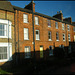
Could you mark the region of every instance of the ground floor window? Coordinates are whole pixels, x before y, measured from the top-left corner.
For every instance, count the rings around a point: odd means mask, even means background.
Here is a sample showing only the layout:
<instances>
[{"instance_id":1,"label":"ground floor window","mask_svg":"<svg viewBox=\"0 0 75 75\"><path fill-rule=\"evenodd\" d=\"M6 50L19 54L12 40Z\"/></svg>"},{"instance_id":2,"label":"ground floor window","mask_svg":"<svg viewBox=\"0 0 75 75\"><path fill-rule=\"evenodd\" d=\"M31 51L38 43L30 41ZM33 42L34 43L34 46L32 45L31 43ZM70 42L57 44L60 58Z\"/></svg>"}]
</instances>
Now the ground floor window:
<instances>
[{"instance_id":1,"label":"ground floor window","mask_svg":"<svg viewBox=\"0 0 75 75\"><path fill-rule=\"evenodd\" d=\"M7 59L7 47L0 47L0 60L3 59Z\"/></svg>"},{"instance_id":2,"label":"ground floor window","mask_svg":"<svg viewBox=\"0 0 75 75\"><path fill-rule=\"evenodd\" d=\"M68 49L68 53L71 53L71 45L69 45Z\"/></svg>"},{"instance_id":3,"label":"ground floor window","mask_svg":"<svg viewBox=\"0 0 75 75\"><path fill-rule=\"evenodd\" d=\"M49 56L53 56L53 46L49 46Z\"/></svg>"},{"instance_id":4,"label":"ground floor window","mask_svg":"<svg viewBox=\"0 0 75 75\"><path fill-rule=\"evenodd\" d=\"M30 58L31 56L31 51L30 46L25 46L25 58Z\"/></svg>"},{"instance_id":5,"label":"ground floor window","mask_svg":"<svg viewBox=\"0 0 75 75\"><path fill-rule=\"evenodd\" d=\"M12 47L11 43L0 43L0 62L3 62L12 60Z\"/></svg>"}]
</instances>

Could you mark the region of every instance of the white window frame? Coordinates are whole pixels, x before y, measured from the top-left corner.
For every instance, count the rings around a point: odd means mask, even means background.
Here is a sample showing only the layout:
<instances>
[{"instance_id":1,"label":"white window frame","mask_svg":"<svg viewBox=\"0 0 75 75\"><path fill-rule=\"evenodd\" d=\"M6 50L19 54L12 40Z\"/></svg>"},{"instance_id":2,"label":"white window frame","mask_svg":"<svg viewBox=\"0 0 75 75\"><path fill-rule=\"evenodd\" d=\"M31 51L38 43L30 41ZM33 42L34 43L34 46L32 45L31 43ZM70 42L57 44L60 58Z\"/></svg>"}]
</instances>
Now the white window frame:
<instances>
[{"instance_id":1,"label":"white window frame","mask_svg":"<svg viewBox=\"0 0 75 75\"><path fill-rule=\"evenodd\" d=\"M72 41L71 40L70 35L69 33L68 35L68 41ZM69 40L69 39L70 39L70 40Z\"/></svg>"},{"instance_id":2,"label":"white window frame","mask_svg":"<svg viewBox=\"0 0 75 75\"><path fill-rule=\"evenodd\" d=\"M38 31L38 35L36 34L36 37L39 36L38 37L38 39L36 38L37 41L38 40L40 40L40 35L39 30L35 30Z\"/></svg>"},{"instance_id":3,"label":"white window frame","mask_svg":"<svg viewBox=\"0 0 75 75\"><path fill-rule=\"evenodd\" d=\"M58 33L58 40L56 35L56 41L59 41L59 33L57 31L56 34Z\"/></svg>"},{"instance_id":4,"label":"white window frame","mask_svg":"<svg viewBox=\"0 0 75 75\"><path fill-rule=\"evenodd\" d=\"M29 29L28 28L24 28L24 36L24 40L29 40ZM26 34L25 32L26 30L27 32Z\"/></svg>"},{"instance_id":5,"label":"white window frame","mask_svg":"<svg viewBox=\"0 0 75 75\"><path fill-rule=\"evenodd\" d=\"M67 30L70 31L70 25L67 25Z\"/></svg>"},{"instance_id":6,"label":"white window frame","mask_svg":"<svg viewBox=\"0 0 75 75\"><path fill-rule=\"evenodd\" d=\"M75 32L75 27L73 27L73 31Z\"/></svg>"},{"instance_id":7,"label":"white window frame","mask_svg":"<svg viewBox=\"0 0 75 75\"><path fill-rule=\"evenodd\" d=\"M65 34L64 33L62 35L63 36L63 41L65 41ZM64 35L64 36L63 35Z\"/></svg>"},{"instance_id":8,"label":"white window frame","mask_svg":"<svg viewBox=\"0 0 75 75\"><path fill-rule=\"evenodd\" d=\"M25 50L25 58L30 58L31 57L31 47L30 46L25 46L25 49L24 50ZM27 50L26 49L28 47L29 49L28 53L27 53ZM27 53L27 54L26 54ZM27 54L28 54L28 55ZM27 55L27 56L26 56Z\"/></svg>"},{"instance_id":9,"label":"white window frame","mask_svg":"<svg viewBox=\"0 0 75 75\"><path fill-rule=\"evenodd\" d=\"M11 28L12 22L8 20L0 19L0 24L5 25L4 27L6 28L6 33L3 33L7 35L3 36L0 36L0 38L8 38L12 39L12 37L11 30L12 32ZM6 27L7 25L7 29Z\"/></svg>"},{"instance_id":10,"label":"white window frame","mask_svg":"<svg viewBox=\"0 0 75 75\"><path fill-rule=\"evenodd\" d=\"M57 30L58 28L58 22L55 22L55 26Z\"/></svg>"},{"instance_id":11,"label":"white window frame","mask_svg":"<svg viewBox=\"0 0 75 75\"><path fill-rule=\"evenodd\" d=\"M48 27L51 27L51 20L47 19L47 23Z\"/></svg>"},{"instance_id":12,"label":"white window frame","mask_svg":"<svg viewBox=\"0 0 75 75\"><path fill-rule=\"evenodd\" d=\"M27 14L23 14L23 23L28 23L28 15Z\"/></svg>"},{"instance_id":13,"label":"white window frame","mask_svg":"<svg viewBox=\"0 0 75 75\"><path fill-rule=\"evenodd\" d=\"M11 61L12 59L12 44L10 43L0 43L0 47L7 47L7 59L1 59L0 62L2 62Z\"/></svg>"},{"instance_id":14,"label":"white window frame","mask_svg":"<svg viewBox=\"0 0 75 75\"><path fill-rule=\"evenodd\" d=\"M35 25L39 25L39 19L36 15L35 18Z\"/></svg>"},{"instance_id":15,"label":"white window frame","mask_svg":"<svg viewBox=\"0 0 75 75\"><path fill-rule=\"evenodd\" d=\"M65 27L63 23L62 26L62 30L65 30Z\"/></svg>"},{"instance_id":16,"label":"white window frame","mask_svg":"<svg viewBox=\"0 0 75 75\"><path fill-rule=\"evenodd\" d=\"M50 31L48 31L48 37L49 41L52 41L52 32ZM49 34L50 32L50 36ZM50 37L50 38L49 39L49 37Z\"/></svg>"}]
</instances>

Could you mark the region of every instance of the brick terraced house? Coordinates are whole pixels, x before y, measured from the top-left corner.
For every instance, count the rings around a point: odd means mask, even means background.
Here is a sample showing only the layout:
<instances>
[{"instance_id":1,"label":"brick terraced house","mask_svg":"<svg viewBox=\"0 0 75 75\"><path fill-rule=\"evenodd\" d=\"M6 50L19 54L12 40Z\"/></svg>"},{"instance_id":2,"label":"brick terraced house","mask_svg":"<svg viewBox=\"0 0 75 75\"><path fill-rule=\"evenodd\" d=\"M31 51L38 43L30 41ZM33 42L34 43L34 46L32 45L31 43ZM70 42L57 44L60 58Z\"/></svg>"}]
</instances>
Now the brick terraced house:
<instances>
[{"instance_id":1,"label":"brick terraced house","mask_svg":"<svg viewBox=\"0 0 75 75\"><path fill-rule=\"evenodd\" d=\"M34 51L33 44L34 44L33 39L33 26L32 21L33 23L32 16L32 2L28 4L28 5L23 8L22 8L15 6L11 5L11 3L7 1L1 2L0 3L0 65L1 65L7 62L15 60L15 58L18 59L18 55L15 53L19 53L19 60L28 59L32 59L34 55ZM34 19L34 29L35 45L35 51L36 59L45 58L52 56L53 56L53 49L56 47L61 47L61 46L65 47L69 46L69 42L74 42L75 40L75 28L74 21L72 24L72 19L71 17L63 19L63 15L61 11L57 13L57 14L52 17L36 12L35 11L35 3L33 2Z\"/></svg>"}]
</instances>

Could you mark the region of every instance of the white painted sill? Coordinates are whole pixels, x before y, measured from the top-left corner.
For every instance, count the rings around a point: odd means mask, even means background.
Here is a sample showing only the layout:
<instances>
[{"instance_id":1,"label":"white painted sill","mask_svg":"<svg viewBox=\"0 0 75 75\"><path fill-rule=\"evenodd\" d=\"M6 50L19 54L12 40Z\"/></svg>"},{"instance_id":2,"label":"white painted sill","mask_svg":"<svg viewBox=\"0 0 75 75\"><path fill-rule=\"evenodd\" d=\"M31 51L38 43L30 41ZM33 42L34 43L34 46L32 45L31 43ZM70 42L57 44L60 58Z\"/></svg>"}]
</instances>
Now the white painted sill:
<instances>
[{"instance_id":1,"label":"white painted sill","mask_svg":"<svg viewBox=\"0 0 75 75\"><path fill-rule=\"evenodd\" d=\"M52 41L50 38L48 41Z\"/></svg>"},{"instance_id":2,"label":"white painted sill","mask_svg":"<svg viewBox=\"0 0 75 75\"><path fill-rule=\"evenodd\" d=\"M30 23L28 22L22 22L25 23Z\"/></svg>"},{"instance_id":3,"label":"white painted sill","mask_svg":"<svg viewBox=\"0 0 75 75\"><path fill-rule=\"evenodd\" d=\"M28 39L23 39L26 40L30 40Z\"/></svg>"},{"instance_id":4,"label":"white painted sill","mask_svg":"<svg viewBox=\"0 0 75 75\"><path fill-rule=\"evenodd\" d=\"M40 39L36 39L36 41L40 41Z\"/></svg>"},{"instance_id":5,"label":"white painted sill","mask_svg":"<svg viewBox=\"0 0 75 75\"><path fill-rule=\"evenodd\" d=\"M55 40L58 41L60 40Z\"/></svg>"}]
</instances>

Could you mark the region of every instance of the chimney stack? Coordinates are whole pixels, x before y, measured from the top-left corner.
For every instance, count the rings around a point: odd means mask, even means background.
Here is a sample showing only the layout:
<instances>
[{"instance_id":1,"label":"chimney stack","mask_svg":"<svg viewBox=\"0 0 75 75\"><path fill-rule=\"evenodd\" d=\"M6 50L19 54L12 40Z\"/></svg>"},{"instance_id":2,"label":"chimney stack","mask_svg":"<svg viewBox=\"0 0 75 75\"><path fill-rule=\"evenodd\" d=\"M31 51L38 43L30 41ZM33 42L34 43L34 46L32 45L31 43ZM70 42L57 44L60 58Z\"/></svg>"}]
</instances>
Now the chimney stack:
<instances>
[{"instance_id":1,"label":"chimney stack","mask_svg":"<svg viewBox=\"0 0 75 75\"><path fill-rule=\"evenodd\" d=\"M70 17L63 19L63 21L68 22L72 24L72 18Z\"/></svg>"},{"instance_id":2,"label":"chimney stack","mask_svg":"<svg viewBox=\"0 0 75 75\"><path fill-rule=\"evenodd\" d=\"M35 13L35 5L34 1L31 1L29 4L24 7L24 9L27 9L32 10L32 2L33 4L33 10Z\"/></svg>"},{"instance_id":3,"label":"chimney stack","mask_svg":"<svg viewBox=\"0 0 75 75\"><path fill-rule=\"evenodd\" d=\"M54 17L59 19L63 21L63 15L61 9L58 13L57 11L57 14L52 17Z\"/></svg>"}]
</instances>

